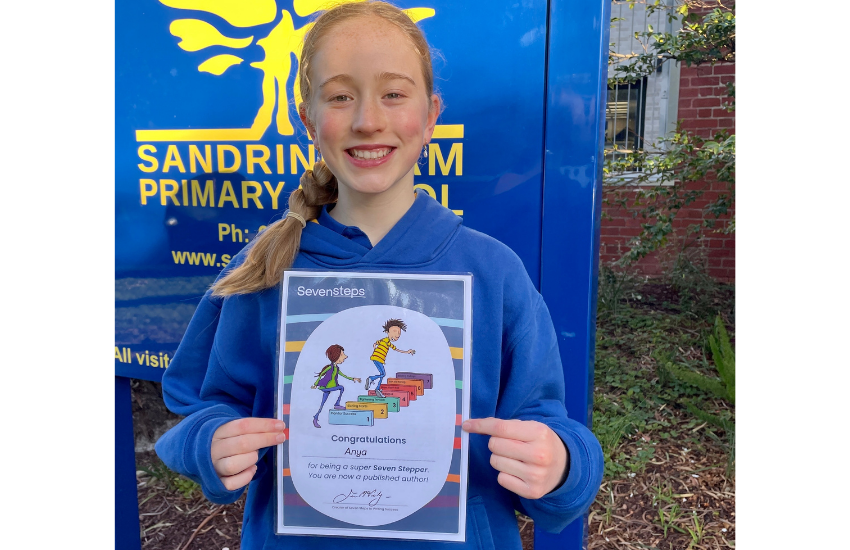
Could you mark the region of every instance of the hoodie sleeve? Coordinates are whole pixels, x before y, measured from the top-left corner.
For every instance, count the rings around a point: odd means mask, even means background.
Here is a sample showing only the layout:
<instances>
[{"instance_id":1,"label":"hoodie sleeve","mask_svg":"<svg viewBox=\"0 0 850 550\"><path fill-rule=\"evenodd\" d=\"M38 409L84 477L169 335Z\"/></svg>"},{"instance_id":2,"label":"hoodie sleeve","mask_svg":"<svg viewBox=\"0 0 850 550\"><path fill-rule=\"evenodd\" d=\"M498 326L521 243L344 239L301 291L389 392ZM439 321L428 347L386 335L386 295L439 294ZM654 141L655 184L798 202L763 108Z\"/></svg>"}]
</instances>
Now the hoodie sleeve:
<instances>
[{"instance_id":1,"label":"hoodie sleeve","mask_svg":"<svg viewBox=\"0 0 850 550\"><path fill-rule=\"evenodd\" d=\"M235 502L245 488L232 491L226 489L214 470L211 457L211 444L214 432L222 425L238 418L250 416L250 404L243 403L228 392L228 388L234 388L234 383L219 360L215 351L215 336L221 312L220 306L213 302L208 292L200 302L174 357L163 377L162 383L164 400L170 411L186 417L157 441L155 448L158 455L168 467L200 484L204 494L210 501L221 504Z\"/></svg>"},{"instance_id":2,"label":"hoodie sleeve","mask_svg":"<svg viewBox=\"0 0 850 550\"><path fill-rule=\"evenodd\" d=\"M519 503L538 526L547 531L557 533L588 510L600 486L603 472L603 457L600 443L586 426L568 417L564 402L565 391L560 357L556 336L549 312L541 296L532 287L526 302L534 304L525 319L526 323L506 345L503 360L503 389L498 412L498 417L538 421L548 426L560 437L568 451L568 475L564 483L546 496L535 500L518 497Z\"/></svg>"}]
</instances>

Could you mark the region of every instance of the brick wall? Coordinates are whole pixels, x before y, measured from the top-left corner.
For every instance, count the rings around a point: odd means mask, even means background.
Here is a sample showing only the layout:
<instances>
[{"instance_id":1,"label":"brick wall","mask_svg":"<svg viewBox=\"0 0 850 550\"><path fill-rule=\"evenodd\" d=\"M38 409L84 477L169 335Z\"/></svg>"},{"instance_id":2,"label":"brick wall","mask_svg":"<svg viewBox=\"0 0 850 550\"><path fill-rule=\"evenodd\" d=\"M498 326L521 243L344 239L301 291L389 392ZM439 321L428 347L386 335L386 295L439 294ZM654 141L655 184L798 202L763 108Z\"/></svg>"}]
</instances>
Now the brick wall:
<instances>
[{"instance_id":1,"label":"brick wall","mask_svg":"<svg viewBox=\"0 0 850 550\"><path fill-rule=\"evenodd\" d=\"M734 80L735 63L724 63L713 66L682 66L679 88L678 118L681 122L682 127L702 137L711 137L718 129L728 129L734 132L735 124L734 113L729 113L721 106L726 100L726 83ZM615 205L603 205L600 254L603 264L612 262L619 258L626 249L627 240L639 233L641 220L633 218L630 212ZM735 282L735 234L714 233L709 230L704 233L704 237L695 251L705 259L709 274L719 282ZM709 176L706 181L696 183L697 188L707 186L707 190L701 199L680 211L674 223L675 237L681 239L687 226L700 222L703 218L702 207L727 189L725 184L712 181ZM642 259L636 267L640 273L652 276L661 275L673 250ZM728 220L728 216L718 222L717 227L724 227Z\"/></svg>"}]
</instances>

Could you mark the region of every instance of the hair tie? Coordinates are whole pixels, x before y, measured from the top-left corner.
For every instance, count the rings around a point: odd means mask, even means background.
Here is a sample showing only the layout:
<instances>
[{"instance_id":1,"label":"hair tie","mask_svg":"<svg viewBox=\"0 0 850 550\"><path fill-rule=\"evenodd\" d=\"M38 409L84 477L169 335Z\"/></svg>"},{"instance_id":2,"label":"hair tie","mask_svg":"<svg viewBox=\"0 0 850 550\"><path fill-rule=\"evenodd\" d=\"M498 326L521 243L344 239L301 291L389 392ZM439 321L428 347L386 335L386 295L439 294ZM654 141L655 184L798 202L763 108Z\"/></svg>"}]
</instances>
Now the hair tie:
<instances>
[{"instance_id":1,"label":"hair tie","mask_svg":"<svg viewBox=\"0 0 850 550\"><path fill-rule=\"evenodd\" d=\"M302 229L306 227L306 221L303 216L297 213L292 211L288 211L286 218L290 218L290 217L294 218L300 222L302 226Z\"/></svg>"}]
</instances>

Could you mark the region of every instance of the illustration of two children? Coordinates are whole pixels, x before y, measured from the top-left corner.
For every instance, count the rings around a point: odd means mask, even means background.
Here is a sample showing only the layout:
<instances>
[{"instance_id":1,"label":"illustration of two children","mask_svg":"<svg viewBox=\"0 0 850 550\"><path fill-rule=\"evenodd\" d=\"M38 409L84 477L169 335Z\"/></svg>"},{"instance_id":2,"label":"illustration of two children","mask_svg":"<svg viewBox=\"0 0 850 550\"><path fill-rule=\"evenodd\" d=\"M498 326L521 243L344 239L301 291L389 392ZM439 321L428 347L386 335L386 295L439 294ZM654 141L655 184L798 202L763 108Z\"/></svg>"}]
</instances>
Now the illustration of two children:
<instances>
[{"instance_id":1,"label":"illustration of two children","mask_svg":"<svg viewBox=\"0 0 850 550\"><path fill-rule=\"evenodd\" d=\"M359 384L362 379L349 377L340 371L339 366L348 356L344 354L344 348L337 344L332 344L326 351L326 355L331 362L322 369L311 389L320 389L323 393L322 401L319 409L313 419L314 428L322 428L317 419L322 411L329 394L334 391L339 391L334 409L342 410L346 408L340 404L344 387L338 383L338 375ZM402 331L406 331L406 325L401 319L390 319L383 325L383 331L388 335L373 344L373 352L370 358L376 367L379 374L368 377L365 383L365 387L368 392L372 383L376 380L375 393L377 397L385 397L381 391L381 385L386 374L384 366L388 350L392 349L400 353L415 354L415 349L400 350L392 343L398 340Z\"/></svg>"}]
</instances>

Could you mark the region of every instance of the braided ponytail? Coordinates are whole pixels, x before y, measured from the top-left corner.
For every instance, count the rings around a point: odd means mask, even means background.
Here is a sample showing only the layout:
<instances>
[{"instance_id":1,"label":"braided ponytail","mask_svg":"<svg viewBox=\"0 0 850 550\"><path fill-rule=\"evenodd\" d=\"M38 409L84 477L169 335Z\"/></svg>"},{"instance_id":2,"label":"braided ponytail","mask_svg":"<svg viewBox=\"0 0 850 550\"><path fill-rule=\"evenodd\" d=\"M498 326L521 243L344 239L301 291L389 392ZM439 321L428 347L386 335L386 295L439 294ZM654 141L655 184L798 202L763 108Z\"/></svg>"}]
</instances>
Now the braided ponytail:
<instances>
[{"instance_id":1,"label":"braided ponytail","mask_svg":"<svg viewBox=\"0 0 850 550\"><path fill-rule=\"evenodd\" d=\"M299 250L302 226L299 220L288 217L274 222L257 236L244 262L218 281L212 287L213 295L220 296L258 292L274 286L279 283L285 270L291 266ZM301 187L290 194L288 202L290 211L301 216L305 221L317 218L323 206L336 202L338 194L337 180L323 160L318 160L312 170L306 170L301 178Z\"/></svg>"}]
</instances>

